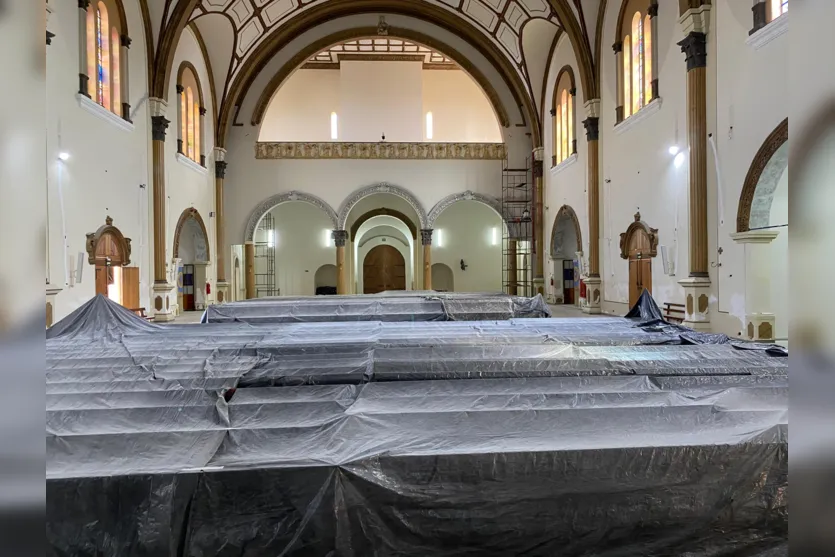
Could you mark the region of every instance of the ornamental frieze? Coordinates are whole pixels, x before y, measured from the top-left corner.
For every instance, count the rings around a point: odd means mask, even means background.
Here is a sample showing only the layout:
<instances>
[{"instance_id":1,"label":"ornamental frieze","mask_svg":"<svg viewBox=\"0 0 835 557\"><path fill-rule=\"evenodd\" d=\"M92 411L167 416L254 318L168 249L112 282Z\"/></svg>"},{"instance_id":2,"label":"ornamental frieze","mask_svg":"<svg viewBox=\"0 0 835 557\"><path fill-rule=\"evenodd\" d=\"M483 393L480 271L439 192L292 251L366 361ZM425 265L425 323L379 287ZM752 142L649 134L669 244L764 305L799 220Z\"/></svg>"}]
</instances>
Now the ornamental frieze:
<instances>
[{"instance_id":1,"label":"ornamental frieze","mask_svg":"<svg viewBox=\"0 0 835 557\"><path fill-rule=\"evenodd\" d=\"M507 152L506 147L503 143L390 143L386 142L366 143L332 142L258 142L256 146L256 159L390 159L413 160L505 160Z\"/></svg>"}]
</instances>

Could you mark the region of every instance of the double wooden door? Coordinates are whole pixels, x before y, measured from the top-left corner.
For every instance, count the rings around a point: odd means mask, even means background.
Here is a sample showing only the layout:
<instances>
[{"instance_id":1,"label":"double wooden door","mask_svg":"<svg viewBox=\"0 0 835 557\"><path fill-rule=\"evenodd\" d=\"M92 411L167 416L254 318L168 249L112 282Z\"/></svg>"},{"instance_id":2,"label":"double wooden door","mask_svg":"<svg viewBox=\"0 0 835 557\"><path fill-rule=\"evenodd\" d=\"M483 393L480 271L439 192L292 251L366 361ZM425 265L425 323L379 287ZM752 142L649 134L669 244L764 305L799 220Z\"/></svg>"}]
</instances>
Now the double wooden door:
<instances>
[{"instance_id":1,"label":"double wooden door","mask_svg":"<svg viewBox=\"0 0 835 557\"><path fill-rule=\"evenodd\" d=\"M108 265L104 263L95 265L95 286L96 294L101 294L107 297L129 309L139 309L139 267L125 267Z\"/></svg>"},{"instance_id":2,"label":"double wooden door","mask_svg":"<svg viewBox=\"0 0 835 557\"><path fill-rule=\"evenodd\" d=\"M366 255L363 266L363 290L365 294L373 294L390 290L406 290L406 273L404 256L395 248L388 245L382 245L374 248Z\"/></svg>"},{"instance_id":3,"label":"double wooden door","mask_svg":"<svg viewBox=\"0 0 835 557\"><path fill-rule=\"evenodd\" d=\"M650 249L650 240L646 233L639 231L632 235L629 254L629 303L631 307L636 303L645 288L651 295L652 291L652 273Z\"/></svg>"}]
</instances>

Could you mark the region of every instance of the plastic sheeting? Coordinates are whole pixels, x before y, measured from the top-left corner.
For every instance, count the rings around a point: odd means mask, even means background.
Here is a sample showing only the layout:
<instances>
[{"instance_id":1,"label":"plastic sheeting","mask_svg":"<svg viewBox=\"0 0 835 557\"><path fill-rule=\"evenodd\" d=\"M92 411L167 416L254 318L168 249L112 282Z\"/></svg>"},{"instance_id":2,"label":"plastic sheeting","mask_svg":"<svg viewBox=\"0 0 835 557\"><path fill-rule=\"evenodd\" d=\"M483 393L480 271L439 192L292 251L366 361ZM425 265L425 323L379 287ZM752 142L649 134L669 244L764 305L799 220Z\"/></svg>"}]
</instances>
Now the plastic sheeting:
<instances>
[{"instance_id":1,"label":"plastic sheeting","mask_svg":"<svg viewBox=\"0 0 835 557\"><path fill-rule=\"evenodd\" d=\"M98 299L49 331L47 343L47 555L260 556L485 555L750 555L784 548L787 537L788 362L763 350L738 350L727 344L686 344L676 333L645 329L626 319L518 319L494 322L216 324L157 327L120 312L108 300Z\"/></svg>"},{"instance_id":2,"label":"plastic sheeting","mask_svg":"<svg viewBox=\"0 0 835 557\"><path fill-rule=\"evenodd\" d=\"M219 323L232 322L263 323L365 321L457 321L502 320L514 318L535 318L550 317L550 310L541 295L529 298L499 294L445 294L433 292L388 292L378 295L356 296L296 297L267 298L209 306L203 317L203 322Z\"/></svg>"}]
</instances>

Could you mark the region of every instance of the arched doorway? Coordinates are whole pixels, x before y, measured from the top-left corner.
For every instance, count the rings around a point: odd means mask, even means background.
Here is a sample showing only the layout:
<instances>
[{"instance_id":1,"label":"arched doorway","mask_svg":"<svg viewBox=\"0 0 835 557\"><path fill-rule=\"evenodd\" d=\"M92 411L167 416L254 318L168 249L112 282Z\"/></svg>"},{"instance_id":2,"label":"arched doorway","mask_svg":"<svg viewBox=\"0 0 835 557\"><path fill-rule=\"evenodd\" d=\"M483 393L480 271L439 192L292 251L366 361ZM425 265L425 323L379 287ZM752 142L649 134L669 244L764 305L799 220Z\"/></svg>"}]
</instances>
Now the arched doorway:
<instances>
[{"instance_id":1,"label":"arched doorway","mask_svg":"<svg viewBox=\"0 0 835 557\"><path fill-rule=\"evenodd\" d=\"M173 257L177 275L178 299L179 307L184 311L193 311L206 309L206 294L205 285L207 284L210 253L209 239L203 219L197 210L193 208L187 208L181 215L175 229L174 238Z\"/></svg>"},{"instance_id":2,"label":"arched doorway","mask_svg":"<svg viewBox=\"0 0 835 557\"><path fill-rule=\"evenodd\" d=\"M363 262L363 274L364 294L374 294L386 291L406 290L406 272L405 260L402 254L394 247L387 245L381 245L372 249L366 256Z\"/></svg>"},{"instance_id":3,"label":"arched doorway","mask_svg":"<svg viewBox=\"0 0 835 557\"><path fill-rule=\"evenodd\" d=\"M620 237L621 258L629 260L629 305L634 306L645 289L652 295L652 258L656 257L658 244L657 229L653 229L641 220L640 211L634 215L634 221Z\"/></svg>"},{"instance_id":4,"label":"arched doorway","mask_svg":"<svg viewBox=\"0 0 835 557\"><path fill-rule=\"evenodd\" d=\"M330 264L325 264L320 267L317 270L314 277L314 289L316 295L337 295L337 269L336 265Z\"/></svg>"},{"instance_id":5,"label":"arched doorway","mask_svg":"<svg viewBox=\"0 0 835 557\"><path fill-rule=\"evenodd\" d=\"M433 290L440 292L454 292L454 277L453 270L448 265L441 263L432 264L431 273L432 271L432 282Z\"/></svg>"},{"instance_id":6,"label":"arched doorway","mask_svg":"<svg viewBox=\"0 0 835 557\"><path fill-rule=\"evenodd\" d=\"M573 208L564 204L558 211L553 224L550 245L550 254L553 264L553 280L554 296L557 303L579 305L580 275L580 258L582 254L582 235L579 221Z\"/></svg>"},{"instance_id":7,"label":"arched doorway","mask_svg":"<svg viewBox=\"0 0 835 557\"><path fill-rule=\"evenodd\" d=\"M108 216L104 226L100 227L96 232L87 234L87 240L86 247L88 255L88 262L95 266L95 293L100 294L130 309L139 309L139 267L129 267L131 251L130 239L124 237L120 230L113 225L113 219Z\"/></svg>"}]
</instances>

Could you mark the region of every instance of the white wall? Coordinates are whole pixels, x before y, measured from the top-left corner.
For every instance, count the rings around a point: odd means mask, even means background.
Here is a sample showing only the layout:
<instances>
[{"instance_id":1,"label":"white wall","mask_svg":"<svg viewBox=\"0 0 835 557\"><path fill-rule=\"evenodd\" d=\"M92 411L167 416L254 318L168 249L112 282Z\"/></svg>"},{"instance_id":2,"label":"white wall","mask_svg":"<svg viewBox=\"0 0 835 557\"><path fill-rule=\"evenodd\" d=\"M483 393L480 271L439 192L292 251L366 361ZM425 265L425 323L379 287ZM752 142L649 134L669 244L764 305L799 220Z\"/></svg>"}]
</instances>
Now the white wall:
<instances>
[{"instance_id":1,"label":"white wall","mask_svg":"<svg viewBox=\"0 0 835 557\"><path fill-rule=\"evenodd\" d=\"M81 108L77 99L79 55L79 12L76 2L51 2L53 11L49 26L55 36L46 51L46 81L48 201L48 278L51 284L64 288L55 299L54 316L58 321L95 295L94 267L86 262L86 234L97 231L108 215L125 236L132 239L131 265L140 267L140 305L150 309L150 289L152 278L151 210L148 203L151 195L149 150L150 130L147 103L141 101L148 91L144 32L139 4L136 0L124 0L128 31L132 41L129 57L129 93L127 101L135 111L133 128L128 131L105 119ZM66 231L66 253L74 258L80 251L85 261L82 282L72 287L66 284L63 232ZM67 152L71 159L59 163L59 152Z\"/></svg>"},{"instance_id":2,"label":"white wall","mask_svg":"<svg viewBox=\"0 0 835 557\"><path fill-rule=\"evenodd\" d=\"M453 270L454 288L456 292L498 292L502 290L502 219L493 209L481 203L473 201L459 201L448 208L436 219L432 250L432 263L442 263L447 265ZM462 258L468 267L462 271L460 264ZM442 231L442 244L439 246L438 231ZM493 245L493 231L495 227L497 242Z\"/></svg>"},{"instance_id":3,"label":"white wall","mask_svg":"<svg viewBox=\"0 0 835 557\"><path fill-rule=\"evenodd\" d=\"M771 310L775 315L775 339L788 339L789 330L790 292L789 277L790 273L789 256L789 229L788 225L789 213L789 173L787 168L784 172L776 189L772 203L769 226L778 227L779 234L769 247L770 252L771 270L769 274L771 281L771 289L770 298L772 306Z\"/></svg>"},{"instance_id":4,"label":"white wall","mask_svg":"<svg viewBox=\"0 0 835 557\"><path fill-rule=\"evenodd\" d=\"M483 91L469 75L459 70L423 70L421 62L344 61L339 70L298 69L276 93L266 111L260 134L260 141L332 141L330 119L332 111L338 113L338 141L358 141L377 142L385 132L387 141L420 142L502 142L501 130L493 108ZM432 140L425 137L426 112L432 112L434 121Z\"/></svg>"}]
</instances>

